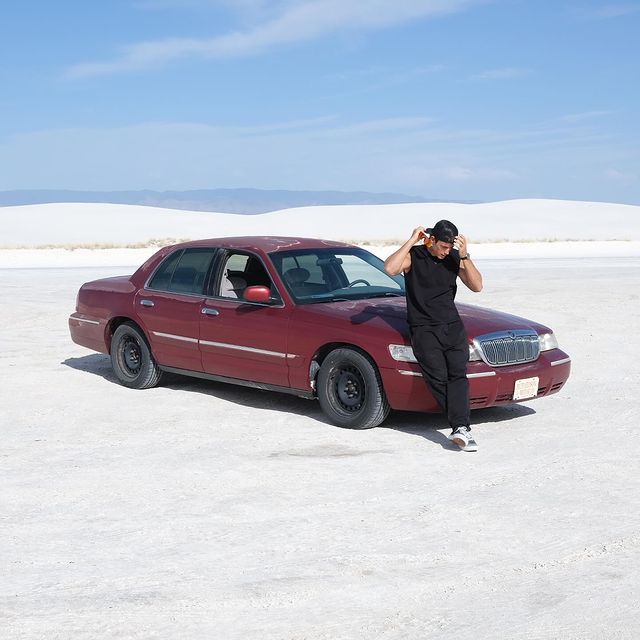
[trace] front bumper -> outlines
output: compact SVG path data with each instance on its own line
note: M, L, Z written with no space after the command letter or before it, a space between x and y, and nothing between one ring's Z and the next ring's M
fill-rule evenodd
M470 362L467 367L467 376L469 383L470 407L474 409L527 401L557 393L564 385L570 375L571 365L571 358L558 348L548 351L542 352L536 361L524 364L500 367L492 367L480 361ZM387 399L393 409L410 411L439 412L440 409L423 379L419 366L412 363L399 363L396 368L384 368L380 370ZM516 380L539 377L538 394L534 397L516 401L513 397Z

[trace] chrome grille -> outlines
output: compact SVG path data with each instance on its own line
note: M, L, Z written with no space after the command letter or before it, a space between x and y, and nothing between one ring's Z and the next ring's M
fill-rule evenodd
M494 366L502 366L525 363L535 361L538 357L540 352L538 334L531 330L513 330L509 331L502 331L478 336L474 339L474 343L479 349L482 359L488 364Z

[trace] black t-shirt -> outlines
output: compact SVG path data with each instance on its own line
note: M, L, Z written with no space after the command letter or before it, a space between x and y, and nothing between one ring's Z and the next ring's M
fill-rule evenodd
M432 256L424 245L416 245L410 249L411 263L411 268L405 275L406 295L409 326L414 326L444 324L454 322L460 319L459 315L454 303L457 288L456 281L458 275L460 262L458 251L453 248L448 256L441 260Z

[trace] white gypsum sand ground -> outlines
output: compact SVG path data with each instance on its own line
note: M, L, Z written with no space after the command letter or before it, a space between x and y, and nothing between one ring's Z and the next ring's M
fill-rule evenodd
M161 387L139 393L115 384L107 358L71 343L66 325L80 283L94 278L131 272L152 249L85 252L80 268L72 268L77 251L2 251L0 297L4 328L0 340L0 386L3 390L0 540L2 635L11 639L79 638L371 639L527 638L636 639L640 631L637 603L640 580L640 442L633 436L638 419L640 345L635 338L640 319L640 253L612 251L638 241L636 208L630 208L627 234L618 243L499 244L483 256L484 241L470 247L486 280L481 295L460 289L459 299L529 317L550 325L573 360L573 375L561 393L543 400L473 413L480 452L466 455L449 447L442 417L393 412L383 427L358 433L328 426L316 403L273 393L173 377ZM54 224L39 223L43 244L59 244L53 236L65 225L62 217ZM582 214L585 238L596 239L599 216ZM324 221L310 235L329 237L332 228ZM172 212L177 230L184 212ZM401 222L410 231L422 219Z
M106 358L70 343L66 322L82 281L123 272L118 268L2 270L0 297L4 327L0 357L0 385L3 390L3 461L0 473L3 636L11 639L72 638L385 639L505 638L632 639L640 634L640 614L636 605L640 580L640 441L634 437L640 391L638 327L640 259L488 261L482 265L487 289L479 296L462 291L460 297L550 323L573 360L573 374L565 389L555 397L510 407L473 412L480 452L467 454L450 449L441 417L393 412L383 427L359 433L328 426L315 402L249 389L177 378L151 391L130 391L115 383Z

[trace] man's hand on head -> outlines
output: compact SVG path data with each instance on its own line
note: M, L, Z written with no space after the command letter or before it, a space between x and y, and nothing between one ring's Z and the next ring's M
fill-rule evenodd
M414 229L411 238L414 244L416 243L425 237L426 237L425 229L423 226L419 226Z
M454 238L454 244L457 246L460 258L463 259L468 255L467 247L467 241L465 235L460 234Z

